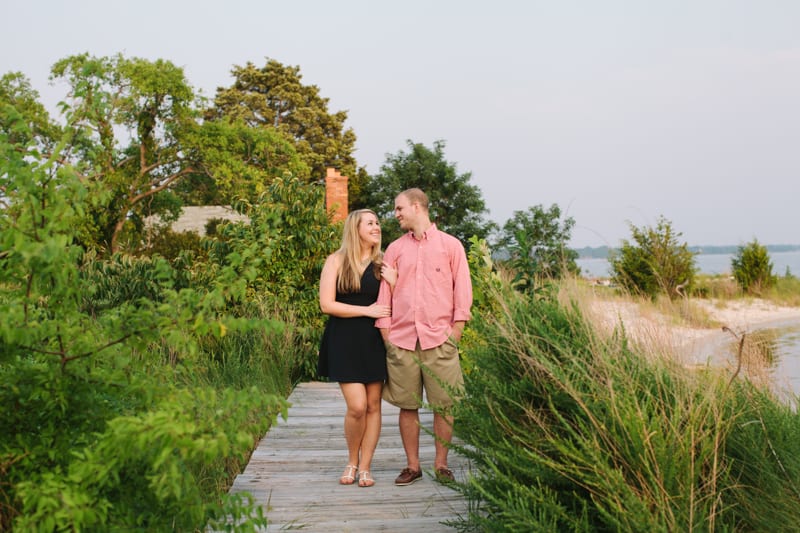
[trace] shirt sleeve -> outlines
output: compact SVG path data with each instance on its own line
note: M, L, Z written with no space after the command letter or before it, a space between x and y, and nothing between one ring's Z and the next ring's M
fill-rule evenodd
M473 297L471 280L467 258L463 245L457 239L453 239L453 249L452 253L454 284L454 301L453 320L454 322L470 320L471 316L470 310L472 305Z

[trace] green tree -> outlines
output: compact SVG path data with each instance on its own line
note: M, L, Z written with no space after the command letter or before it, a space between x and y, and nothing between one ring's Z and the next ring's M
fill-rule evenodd
M269 128L277 131L293 142L297 152L309 168L312 180L324 180L327 167L334 167L349 178L350 197L358 197L366 175L363 169L359 170L354 155L356 136L352 128L344 127L348 112L342 111L332 112L328 111L329 99L320 96L320 89L315 85L304 85L299 66L286 66L271 58L260 68L248 61L244 66L234 66L231 73L235 80L231 87L217 89L213 108L207 112L207 116L215 118L227 117L241 121L254 128Z
M678 242L682 234L674 230L671 222L660 216L655 227L646 226L639 228L629 223L633 241L623 240L621 247L610 258L612 277L614 281L632 292L654 297L661 293L665 294L671 299L689 293L693 285L696 272L695 259L687 244Z
M85 54L65 58L53 65L52 78L66 82L69 94L60 105L66 124L62 127L53 122L38 102L38 96L21 74L6 74L0 83L0 127L8 131L7 141L21 149L30 140L44 158L51 157L58 141L64 146L50 168L53 173L65 167L78 175L92 197L75 237L85 246L113 253L123 247L134 251L141 240L145 218L157 214L166 224L177 217L183 204L207 201L228 204L241 197L254 202L264 191L273 177L287 175L308 176L308 168L299 158L292 143L276 131L250 127L240 120L201 120L203 102L186 80L182 70L165 60L150 61L120 56L95 58ZM12 117L18 117L31 127L25 129L29 138L22 138L19 127L14 132L7 129Z
M479 188L471 183L471 172L458 174L456 165L447 161L444 154L445 142L441 140L435 142L432 148L407 140L408 152L401 151L388 156L379 173L368 182L364 206L375 210L383 224L384 242L389 242L400 235L399 225L394 217L394 201L398 193L406 189L416 187L422 189L429 197L431 218L438 228L458 237L467 248L472 235L484 240L497 225L483 218L488 212Z
M5 142L22 150L34 149L38 152L51 153L56 143L61 137L61 132L59 127L51 121L50 117L44 106L39 101L39 93L32 88L29 81L22 73L13 72L3 75L0 79L0 131L5 137Z
M579 273L576 261L578 253L567 246L571 236L571 231L575 223L572 217L563 218L559 206L554 204L547 210L540 205L530 207L525 211L515 211L510 219L503 226L499 247L509 254L509 263L516 273L516 286L531 288L536 278L559 278L568 273Z
M69 137L63 164L72 165L97 201L90 208L82 239L86 244L113 252L118 250L123 229L130 223L141 229L144 217L155 212L176 211L179 206L174 203L152 204L155 197L176 181L200 170L192 153L180 141L187 131L197 127L194 92L187 82L181 69L164 60L128 59L120 56L96 58L83 54L68 57L57 62L52 69L52 79L65 81L69 88L67 99L61 106L66 117Z
M751 294L758 294L774 285L777 280L773 272L773 266L767 249L755 239L751 242L739 247L731 262L733 275L737 282L744 292Z
M310 172L308 167L296 151L294 145L273 129L250 127L242 121L223 117L215 120L207 120L184 139L184 143L197 155L199 172L192 173L175 184L171 189L186 205L230 205L240 200L255 203L262 194L267 191L273 179L291 176L306 180Z

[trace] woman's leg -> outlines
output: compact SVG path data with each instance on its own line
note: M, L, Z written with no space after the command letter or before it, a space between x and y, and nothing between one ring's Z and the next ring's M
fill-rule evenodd
M346 403L346 412L344 420L344 433L348 451L348 465L359 466L359 452L364 438L367 425L367 413L368 409L367 390L364 384L358 383L340 383L340 387ZM343 477L353 474L348 472L346 467ZM342 482L351 482L349 479Z
M369 472L371 466L371 462L380 436L381 428L381 406L382 382L374 382L366 384L366 426L361 443L361 447L360 470ZM370 479L368 483L359 483L363 486L370 486L374 483Z

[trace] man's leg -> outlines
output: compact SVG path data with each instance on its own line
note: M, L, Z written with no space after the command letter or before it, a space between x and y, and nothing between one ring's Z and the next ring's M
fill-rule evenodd
M413 483L422 477L419 455L419 438L420 430L418 409L402 409L401 407L399 417L399 427L403 444L407 459L407 467L402 470L400 474L395 480L395 484L400 486L409 485Z
M438 413L434 413L433 425L433 429L435 437L435 453L434 468L438 470L440 468L447 468L448 463L447 458L453 432L453 417L443 415Z
M399 428L403 445L407 459L407 467L412 470L420 472L419 443L420 427L418 410L404 409L400 409L399 418Z
M454 476L448 467L448 453L453 434L453 416L450 410L456 401L456 397L460 396L460 391L463 387L463 375L461 371L457 346L451 336L441 346L425 351L423 362L432 376L425 375L425 388L428 401L434 408L433 431L435 438L435 450L434 467L437 479L441 481L454 481Z

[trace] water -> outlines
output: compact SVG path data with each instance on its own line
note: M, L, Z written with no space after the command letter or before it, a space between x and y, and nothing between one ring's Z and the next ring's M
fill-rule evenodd
M709 275L731 273L731 261L735 254L699 254L694 257L700 273ZM769 252L770 258L773 264L773 273L779 276L785 275L787 268L794 277L800 275L800 251L792 251L790 252ZM577 263L581 270L582 275L589 277L601 278L610 276L609 262L603 258L577 259Z
M796 395L800 395L800 324L793 327L783 328L782 330L778 330L775 365L773 367L773 376L776 383L780 385L786 383L787 389L791 391Z
M748 336L752 342L758 342L761 346L766 346L772 357L772 362L769 369L769 374L777 392L783 393L791 397L800 395L800 323L788 323L778 327L762 329L750 332ZM726 360L735 365L735 356L738 351L738 342L731 340L712 349L710 355L712 360Z

